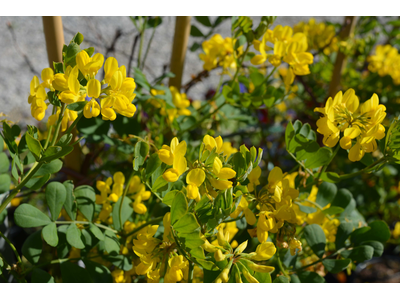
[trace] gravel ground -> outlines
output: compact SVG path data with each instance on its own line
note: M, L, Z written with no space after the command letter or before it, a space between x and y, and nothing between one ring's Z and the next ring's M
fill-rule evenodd
M6 113L12 121L33 124L37 121L31 117L30 108L27 102L30 81L34 75L40 76L41 70L47 66L47 55L41 17L0 17L0 112ZM117 31L121 31L121 35L114 44L114 48L107 55L116 57L120 64L128 66L133 40L137 32L129 17L63 17L63 21L65 41L69 42L77 31L81 32L85 38L82 47L94 46L97 51L105 54L113 43ZM168 68L172 46L175 22L175 17L163 17L163 24L157 28L147 59L144 72L150 80L161 75L164 68ZM194 52L187 51L183 80L183 84L189 81L192 75L198 74L202 69L202 61L198 58L201 48ZM194 99L201 99L209 88L215 88L218 82L218 74L212 71L210 76L190 90L188 96ZM275 24L292 25L302 20L308 20L310 17L278 17ZM230 35L230 20L225 20L216 31L224 37ZM332 22L342 22L343 17L315 17L319 21L328 20ZM146 32L145 41L146 46L151 34L150 30ZM190 36L189 47L198 39ZM136 50L132 66L136 66L137 50ZM254 23L258 24L260 17L254 17ZM206 32L205 27L197 26ZM192 23L196 22L192 18Z

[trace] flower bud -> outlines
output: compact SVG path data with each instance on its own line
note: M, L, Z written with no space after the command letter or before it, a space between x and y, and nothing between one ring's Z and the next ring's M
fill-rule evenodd
M215 252L214 253L214 257L217 262L219 262L225 260L226 256L224 255L220 249L219 249Z
M259 283L259 281L254 277L246 270L244 268L243 273L243 274L248 282L251 283Z

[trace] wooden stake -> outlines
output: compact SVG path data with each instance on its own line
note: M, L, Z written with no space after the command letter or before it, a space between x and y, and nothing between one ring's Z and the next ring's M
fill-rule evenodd
M336 93L340 90L340 81L342 73L345 68L346 64L346 57L344 53L340 51L338 51L335 64L329 89L329 96L334 97ZM356 21L356 16L346 16L344 22L343 28L340 36L340 40L345 40L353 35L355 27Z
M62 16L42 16L43 24L43 28L45 36L46 42L46 46L48 55L48 59L50 67L53 68L53 62L62 62L62 51L64 43L64 36L62 22Z
M170 64L170 71L175 74L175 77L169 79L169 86L175 86L180 91L182 81L182 77L184 66L185 56L186 54L188 41L190 33L191 23L190 25L191 17L189 16L177 16L176 18L175 31L172 52Z

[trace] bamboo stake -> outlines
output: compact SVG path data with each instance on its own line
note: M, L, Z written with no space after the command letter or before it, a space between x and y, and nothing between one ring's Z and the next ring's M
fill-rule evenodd
M190 31L191 25L190 27L191 16L177 16L176 18L174 39L170 64L170 71L175 74L175 77L169 79L169 86L175 86L180 91L182 80L182 76L184 65L185 58Z
M329 90L329 96L334 97L336 93L340 90L340 81L342 73L345 68L346 64L346 57L344 53L340 51L338 51L334 68L330 85ZM356 16L346 16L344 22L342 31L340 35L340 40L345 40L353 35L355 27L356 21Z
M62 62L62 51L64 43L64 36L62 22L62 16L42 16L43 24L43 28L45 36L46 42L46 46L48 55L48 59L50 67L53 68L53 62Z

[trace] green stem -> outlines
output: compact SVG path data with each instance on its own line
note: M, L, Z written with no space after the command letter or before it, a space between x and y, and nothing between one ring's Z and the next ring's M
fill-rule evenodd
M321 262L324 260L339 254L344 250L346 250L346 248L342 248L340 249L334 253L318 260L305 266L301 267L297 269L294 269L293 272L296 272L301 271Z
M266 84L274 72L276 71L277 67L274 67L270 74L264 79L265 80L262 82Z
M92 224L100 228L107 230L109 230L115 233L117 233L119 232L107 226L101 224L89 222L87 221L55 221L56 224L73 224L71 223L78 224Z
M155 34L156 28L156 26L154 26L153 29L150 39L148 43L144 57L142 63L142 67L144 70L145 66L145 62L147 58L149 52L150 46L152 42L153 38Z
M368 171L377 165L383 163L381 162L386 163L386 157L382 157L369 166L361 170L354 173L342 175L340 176L340 180L348 179L356 176Z
M240 220L244 217L244 213L243 215L234 219L230 219L222 221L221 223L226 223L233 222L239 220Z
M146 185L152 193L154 195L161 201L163 201L163 200L158 194L153 191L150 185L146 182Z
M290 153L292 152L287 151L292 158L301 166L303 167L305 171L311 175L313 178L314 176L314 175L309 169L305 167L306 166L293 155L295 154Z
M138 60L137 65L138 63L138 68L140 68L140 62L142 53L144 38L145 27L147 22L147 16L146 16L141 28L140 33L140 42L139 47Z
M71 132L79 121L83 116L83 112L81 112L72 124L68 128L65 132L64 134L68 134L71 133Z
M338 152L340 148L340 144L338 144L335 149L333 154L330 159L328 163L323 167L321 171L317 176L316 180L318 183L318 181L322 175L326 170L329 165Z
M277 254L277 259L278 265L284 276L289 279L290 282L290 277L287 273L284 267L283 266L283 265L280 258L279 251Z
M163 220L163 216L159 217L158 217L151 220L135 229L131 232L125 235L127 236L124 237L129 237L129 236L134 234L141 230L142 229L149 225L156 224Z
M126 196L131 182L133 177L134 177L135 171L133 170L129 178L125 188L121 199L121 203L119 209L119 215L120 227L123 228L122 219L122 208L124 200L124 199Z
M3 202L0 207L0 213L2 212L11 201L26 184L31 178L39 169L43 164L43 162L35 162L30 170L26 175L22 181L18 185L9 195Z
M192 283L193 281L194 267L194 263L191 261L189 261L189 268L188 279L188 283Z
M57 123L53 139L51 143L51 146L54 146L57 141L57 139L61 129L62 120L64 112L66 108L66 104L64 103L63 102L61 110Z
M7 242L12 249L19 263L22 264L22 261L18 253L18 252L15 247L7 237L1 232L0 231L0 236Z

